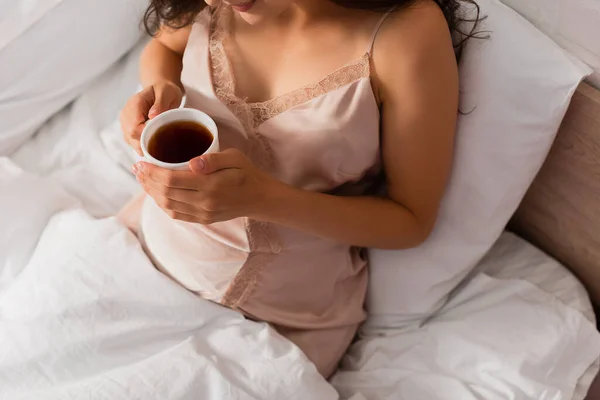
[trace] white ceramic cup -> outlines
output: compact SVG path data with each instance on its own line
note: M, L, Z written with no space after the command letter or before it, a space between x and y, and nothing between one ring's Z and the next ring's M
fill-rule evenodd
M206 114L196 109L184 108L180 108L167 111L146 122L146 126L142 132L140 143L144 157L143 158L144 161L166 169L175 170L185 170L189 169L188 162L176 163L169 163L161 161L151 156L147 147L150 140L155 133L164 125L177 121L192 121L200 124L207 128L213 136L213 141L209 148L203 154L215 153L219 151L218 129L213 119Z

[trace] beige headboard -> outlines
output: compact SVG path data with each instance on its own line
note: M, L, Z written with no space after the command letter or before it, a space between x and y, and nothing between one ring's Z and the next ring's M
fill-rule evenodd
M596 304L600 305L600 91L586 84L582 84L575 95L552 150L541 171L534 182L512 221L510 227L514 231L566 265L577 275L587 288Z

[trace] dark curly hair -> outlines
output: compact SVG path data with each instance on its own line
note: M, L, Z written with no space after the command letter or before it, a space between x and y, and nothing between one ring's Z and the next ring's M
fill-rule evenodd
M197 15L207 4L201 0L150 0L149 6L144 14L143 23L146 30L150 35L156 35L161 25L174 29L180 29L193 23ZM480 9L475 0L433 0L442 10L454 39L454 45L457 57L459 58L467 41L472 38L480 38L485 37L478 30L478 23L481 19ZM422 0L329 0L346 8L360 9L384 12L394 7L408 7ZM471 5L471 11L467 13L464 12L463 4Z

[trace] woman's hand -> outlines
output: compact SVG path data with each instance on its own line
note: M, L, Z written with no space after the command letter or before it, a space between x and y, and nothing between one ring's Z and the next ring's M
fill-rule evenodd
M189 161L190 171L174 171L161 168L145 162L134 164L133 171L147 194L170 216L175 219L203 224L225 221L240 217L255 217L262 214L267 205L266 199L273 189L282 184L255 167L247 157L237 150L231 149L219 153L207 154Z
M121 112L120 117L121 128L124 134L126 142L140 155L142 155L140 144L141 134L145 126L146 121L151 119L163 112L179 107L183 97L183 93L179 86L172 82L168 81L162 81L147 87L130 98Z

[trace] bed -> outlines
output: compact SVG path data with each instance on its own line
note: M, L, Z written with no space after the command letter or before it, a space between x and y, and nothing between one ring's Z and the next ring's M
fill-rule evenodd
M600 305L600 218L596 209L596 203L600 193L600 169L598 161L600 157L600 91L587 84L582 84L575 96L554 145L546 162L515 215L510 226L512 230L567 266L581 281L587 289L594 304ZM591 400L600 398L600 375L587 398Z
M123 145L116 117L125 100L137 89L137 62L144 40L96 79L71 104L53 116L35 134L8 157L0 158L0 260L4 263L0 276L0 371L0 399L280 399L335 399L364 400L413 399L484 400L507 399L595 400L600 394L588 390L600 370L600 345L592 304L600 304L600 219L593 204L600 191L600 91L584 83L578 89L548 159L504 234L437 312L418 324L381 330L363 330L341 364L340 371L327 383L297 349L264 324L248 321L232 312L193 297L154 270L133 235L111 216L140 190L129 170L136 157ZM539 359L532 359L533 350L524 348L519 357L519 337L524 331L536 339L522 337L521 342L539 349ZM516 324L513 315L530 316ZM544 370L534 368L540 363L549 366Z
M506 231L465 282L480 274L503 280L518 280L532 284L583 315L592 323L597 319L588 292L595 305L599 303L600 244L597 237L600 232L600 220L596 210L596 201L600 192L600 105L600 91L585 83L577 91L549 156ZM334 382L344 395L360 393L367 399L376 398L393 399L404 393L403 389L412 375L418 373L433 381L429 391L418 392L419 397L405 398L459 398L463 399L542 398L547 397L529 397L522 394L487 393L480 397L474 396L469 389L453 397L439 396L440 387L447 387L450 391L457 390L436 379L441 375L445 378L456 377L456 369L451 374L448 367L425 373L415 366L424 359L430 361L424 353L417 353L411 358L404 354L413 350L405 346L403 336L412 336L409 329L377 335L368 335L351 350ZM572 399L600 400L600 359L596 358L583 372L574 390ZM460 363L470 361L475 365L483 360L452 360L447 363L457 369L465 368ZM469 367L461 376L461 383L469 381ZM443 349L445 342L437 340L428 344ZM439 359L444 357L441 350L435 355ZM454 342L458 349L462 346L460 342ZM503 324L498 324L496 328L503 329ZM409 342L412 347L419 342ZM538 332L541 338L546 334Z

